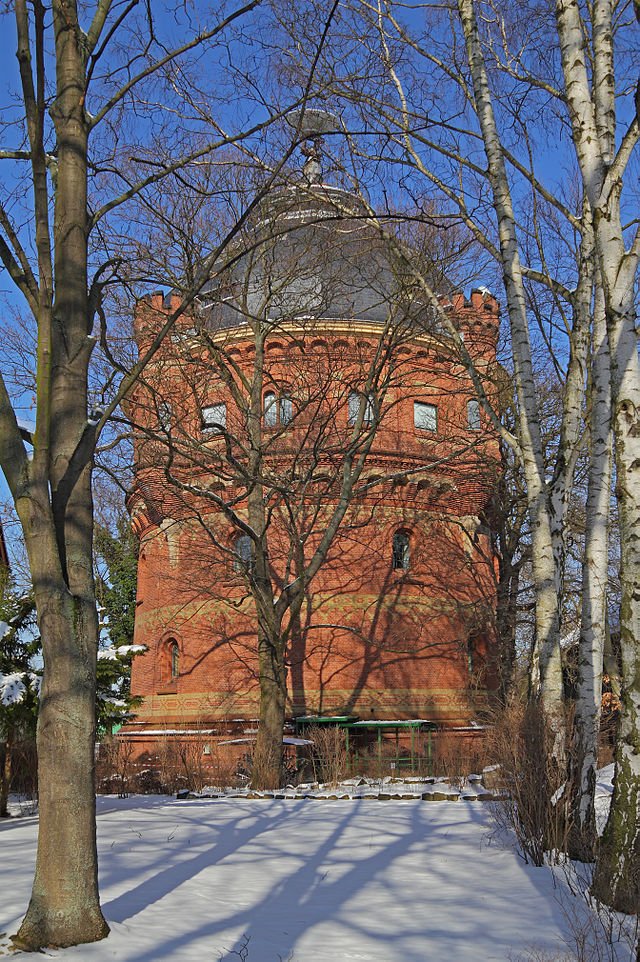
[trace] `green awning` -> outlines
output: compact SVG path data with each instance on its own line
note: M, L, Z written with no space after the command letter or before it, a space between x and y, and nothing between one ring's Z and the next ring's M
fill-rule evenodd
M407 720L369 720L357 721L349 723L347 727L354 729L387 730L397 731L398 730L408 730L431 731L436 730L438 726L435 722L424 719L409 719Z
M334 725L344 725L353 724L358 722L359 716L354 715L332 716L321 716L308 715L295 717L294 722L296 726L301 725L307 726L316 725L323 725L327 726Z

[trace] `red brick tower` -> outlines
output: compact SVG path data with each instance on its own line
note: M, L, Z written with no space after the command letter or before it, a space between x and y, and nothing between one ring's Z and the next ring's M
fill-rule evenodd
M252 236L259 241L212 285L195 316L184 320L159 351L130 402L131 419L137 429L135 483L128 502L141 541L135 642L149 649L133 663L132 691L145 699L132 727L141 741L159 729L228 731L234 719L243 724L257 718L257 613L246 585L252 576L250 542L233 518L244 518L250 490L260 483L269 520L269 559L273 579L284 591L295 573L294 554L313 552L334 516L348 449L364 460L343 519L310 586L295 624L288 625L288 714L356 714L363 718L428 718L445 725L467 724L487 699L495 606L495 568L489 514L500 463L498 445L452 338L425 308L380 234L351 195L314 182L282 189L264 206ZM492 396L499 320L497 303L490 294L474 290L469 301L459 294L444 305ZM141 353L166 319L172 300L156 293L138 303L135 330ZM258 478L251 465L257 448L261 457Z

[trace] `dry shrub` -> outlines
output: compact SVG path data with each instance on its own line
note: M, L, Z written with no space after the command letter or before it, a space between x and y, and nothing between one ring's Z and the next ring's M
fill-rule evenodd
M36 813L38 801L37 756L34 738L24 738L13 742L8 746L6 742L0 744L0 815L4 818L8 813L8 800L10 792L19 796L21 803L28 802L26 806L22 804L22 811Z
M377 779L381 779L400 775L397 765L395 749L383 745L381 749L374 743L360 752L358 758L358 774ZM408 770L404 769L403 774L409 774Z
M434 774L449 781L453 786L460 786L469 774L480 771L488 764L489 760L487 753L486 738L484 731L481 740L474 736L473 738L452 732L443 731L434 736Z
M238 783L237 763L220 749L215 741L205 734L171 735L158 740L156 751L151 754L147 753L134 759L135 745L130 741L111 738L102 742L97 765L99 791L125 796L130 792L145 794L170 794L186 789L192 792L199 792L207 786L219 788L236 787Z
M255 763L257 756L254 749L244 754L237 767L238 775L247 781L253 790L266 791L275 790L283 786L294 785L301 781L305 776L305 770L308 776L310 761L304 753L300 758L295 747L284 744L280 770L276 774L276 764L263 756L262 762Z
M113 736L106 736L100 744L96 768L98 790L108 794L117 794L121 797L127 797L130 790L133 773L133 743Z
M311 726L305 735L313 742L312 761L314 779L319 782L334 786L347 777L349 770L349 758L345 731L338 727Z
M38 789L38 764L35 740L31 737L15 741L12 747L12 771L11 790L29 798L37 799Z
M159 770L147 767L138 767L132 779L132 787L135 792L141 794L161 794L165 793L166 789L161 783Z
M544 717L540 706L536 703L523 704L515 703L508 706L496 717L494 725L487 735L487 753L492 762L499 765L503 784L509 797L493 806L494 817L500 827L512 829L515 834L519 851L525 861L541 867L545 861L545 852L558 853L566 851L569 822L562 788L565 774L553 757L554 735Z
M180 769L180 759L176 739L172 736L165 736L159 740L155 757L155 769L151 769L141 772L139 778L140 790L146 793L153 793L157 792L171 794L186 787L185 778Z
M626 916L597 901L590 893L592 878L592 866L567 860L554 870L557 883L555 887L555 899L564 921L563 950L548 950L530 944L523 952L509 955L509 962L631 962L640 958L640 919Z
M236 766L233 761L223 754L215 741L210 735L202 733L185 735L173 735L165 738L160 742L156 758L158 779L160 790L169 794L186 788L191 792L200 792L207 786L220 788L233 787L237 784Z
M221 789L234 788L242 781L239 777L237 760L219 747L215 741L206 739L206 743L209 747L209 752L205 753L203 744L199 763L194 766L195 778L200 784L200 788L191 790L201 790L206 787Z
M249 783L252 788L260 791L277 789L287 782L287 775L286 764L283 753L279 769L273 753L259 755L254 751L246 754L244 768L250 779Z
M210 780L208 776L208 763L210 755L205 754L205 746L210 743L203 735L192 735L177 739L174 745L175 752L178 763L178 776L184 780L184 786L191 792L200 792Z

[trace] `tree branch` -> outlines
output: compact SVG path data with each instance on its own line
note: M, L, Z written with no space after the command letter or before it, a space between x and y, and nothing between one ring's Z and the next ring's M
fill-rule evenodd
M249 0L251 1L238 8L230 14L213 28L200 34L187 43L171 51L164 57L150 65L131 79L101 108L97 114L90 118L90 129L95 128L114 107L126 96L128 92L144 79L152 75L160 69L178 57L216 36L237 19L249 12L260 4L263 0Z

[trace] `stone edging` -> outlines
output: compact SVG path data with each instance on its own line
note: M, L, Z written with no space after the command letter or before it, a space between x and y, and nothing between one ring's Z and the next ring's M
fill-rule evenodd
M419 801L476 801L481 802L504 801L507 795L488 792L481 792L474 794L461 794L457 792L446 793L440 791L417 793L390 793L384 792L360 794L334 793L323 795L305 793L297 795L274 791L250 792L240 795L219 794L195 795L190 793L186 794L179 793L177 797L181 801L213 799L244 800L303 800L324 801L331 800L350 801L367 800L390 801L410 800Z

